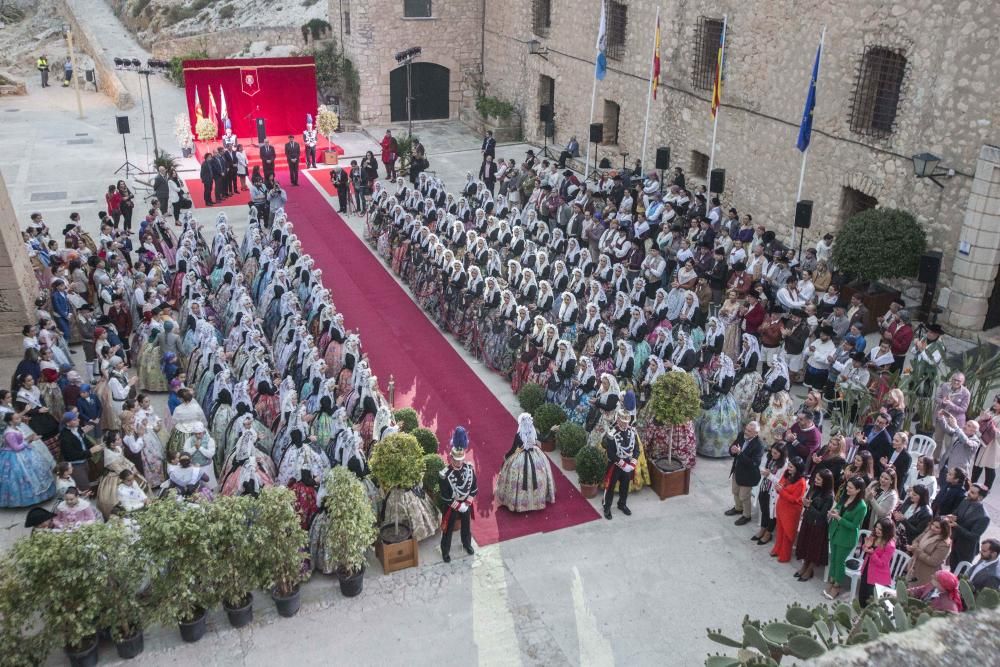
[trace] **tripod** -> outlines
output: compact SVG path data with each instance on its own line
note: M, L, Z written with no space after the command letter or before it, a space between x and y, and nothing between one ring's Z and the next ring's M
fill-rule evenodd
M122 137L123 141L123 147L125 155L125 162L114 172L116 175L120 173L124 170L126 179L131 178L130 170L140 174L144 173L142 169L129 161L127 147L126 137L123 133Z
M547 141L549 137L549 129L548 125L550 121L544 124L543 133L543 145L542 156L552 160L557 160L559 159L549 147Z

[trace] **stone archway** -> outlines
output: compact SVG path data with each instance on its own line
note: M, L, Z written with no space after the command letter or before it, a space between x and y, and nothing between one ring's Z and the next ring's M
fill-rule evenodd
M449 118L450 114L450 102L451 71L446 67L435 63L425 62L415 62L411 64L412 117L414 121ZM402 122L407 120L406 98L407 94L407 66L402 66L390 71L390 112L392 122Z

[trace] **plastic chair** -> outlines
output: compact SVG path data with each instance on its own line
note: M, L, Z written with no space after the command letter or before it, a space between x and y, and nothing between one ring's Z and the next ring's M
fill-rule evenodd
M906 570L911 559L911 556L901 550L896 550L890 563L890 573L893 580L894 581L905 573Z
M960 577L969 570L971 569L972 563L968 561L963 561L958 563L953 570L953 574L957 577Z
M937 444L933 438L923 435L912 435L909 441L908 446L914 466L919 457L925 455L932 454L936 451Z

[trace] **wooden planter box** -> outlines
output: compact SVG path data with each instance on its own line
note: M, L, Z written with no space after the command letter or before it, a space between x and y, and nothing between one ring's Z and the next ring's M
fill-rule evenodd
M380 540L376 541L375 546L376 555L382 565L385 574L412 567L419 566L419 553L418 544L415 539L411 538L402 542L390 544L385 544Z
M331 165L335 165L339 163L339 156L337 152L332 150L323 150L323 160L324 164Z
M867 309L867 316L864 322L863 333L867 334L878 331L878 318L888 311L892 301L900 297L900 292L880 285L876 285L877 291L870 293L864 285L845 285L842 289L842 298L847 302L856 293L861 294L862 302Z
M542 451L547 452L554 452L556 449L554 437L549 439L540 441L539 445Z
M651 487L661 500L680 495L688 495L690 490L690 476L691 470L687 468L670 472L663 472L655 465L651 463L648 465L651 483Z
M561 462L563 469L568 471L572 471L576 470L575 459L574 457L568 457L564 455L560 454L561 458Z

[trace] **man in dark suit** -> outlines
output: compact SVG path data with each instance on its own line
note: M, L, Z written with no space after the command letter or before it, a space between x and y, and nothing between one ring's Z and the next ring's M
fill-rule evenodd
M218 157L222 171L221 181L222 187L222 192L225 198L230 197L233 192L230 179L230 172L234 165L233 158L227 149L220 147L218 150Z
M293 135L288 135L288 141L284 147L285 156L289 167L291 184L298 187L298 180L299 164L301 148Z
M979 540L989 526L990 519L982 502L988 493L988 489L983 484L974 484L968 491L965 499L961 501L953 514L944 517L952 526L952 548L948 566L953 569L962 561L972 561L979 546Z
M265 181L267 181L269 176L274 174L275 168L276 152L274 147L270 145L268 139L265 137L263 142L259 145L259 153L262 164L262 170Z
M493 132L491 130L487 130L486 135L483 140L481 150L484 161L487 157L491 157L495 159L495 154L496 142L493 136Z
M229 147L226 151L228 157L227 160L228 170L227 177L230 194L234 194L240 191L238 184L238 162L237 153L235 147Z
M70 410L63 415L63 427L59 434L60 451L63 459L72 466L72 476L79 491L85 493L90 491L89 462L92 455L103 448L93 444L87 437L87 433L92 430L92 426L81 427L79 416L77 412Z
M349 179L347 172L337 164L330 173L331 180L337 191L338 199L338 212L343 214L348 212Z
M759 437L759 424L755 421L750 421L746 425L729 450L733 460L731 472L734 507L724 512L726 516L743 515L735 521L736 525L745 525L751 521L751 490L761 479L760 469L765 449L763 443Z
M901 498L903 496L905 483L910 471L912 462L912 458L907 449L908 442L906 438L902 437L892 439L892 454L888 457L881 457L875 461L876 475L881 475L882 471L890 466L894 467L896 473L897 487L897 492Z
M852 450L846 460L851 462L858 451L866 449L871 453L876 465L884 458L890 458L893 453L891 437L887 428L888 424L888 418L884 413L876 416L874 424L866 428L864 432L857 432L854 437Z
M154 193L159 202L160 209L165 215L168 210L167 206L169 195L169 190L166 167L162 166L158 167L156 175L153 182L153 187Z
M213 182L212 166L211 165L213 159L211 155L207 155L202 162L200 170L200 179L203 184L204 195L204 199L206 206L212 206L214 202L212 198Z
M980 560L973 565L966 573L970 584L976 594L985 588L1000 589L1000 540L990 538L983 541L980 546Z
M495 189L498 167L494 161L493 156L487 154L481 166L479 174L480 179L485 183L491 194L493 194Z
M215 191L216 201L220 202L227 198L223 187L224 163L220 154L222 150L220 147L217 152L213 153L210 161Z

